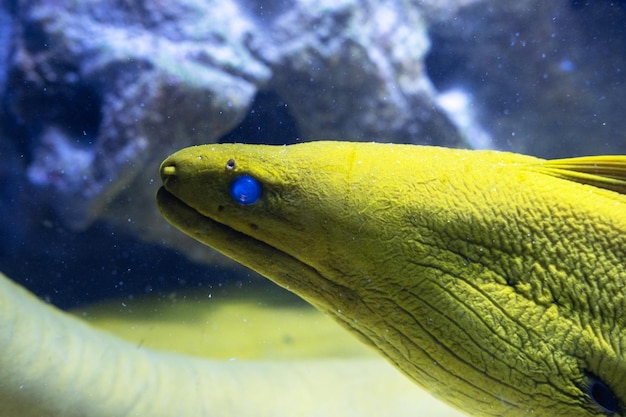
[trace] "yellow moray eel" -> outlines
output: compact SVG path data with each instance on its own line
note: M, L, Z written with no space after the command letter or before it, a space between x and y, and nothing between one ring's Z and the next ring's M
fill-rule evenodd
M471 151L404 145L327 142L315 142L289 146L241 145L206 145L184 149L167 158L160 167L163 186L156 195L160 211L169 222L187 234L251 268L309 301L376 349L407 376L439 398L474 416L536 417L626 416L626 289L626 157L616 156L575 158L550 161L522 155L491 151Z

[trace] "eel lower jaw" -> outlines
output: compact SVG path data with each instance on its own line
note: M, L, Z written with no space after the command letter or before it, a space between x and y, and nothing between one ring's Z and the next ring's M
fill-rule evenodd
M376 347L378 343L367 335L363 331L350 316L345 314L357 304L364 310L368 310L367 316L374 315L353 290L334 282L323 275L315 268L288 254L264 242L249 236L226 225L203 215L179 199L163 187L158 190L156 197L158 208L164 218L171 224L192 238L214 249L262 275L277 284L301 297L322 312L334 318L343 326L348 329L364 343Z
M158 208L162 216L172 225L194 239L212 248L247 267L255 271L283 287L297 294L322 311L328 311L329 307L318 294L310 294L319 292L319 282L327 282L331 287L336 285L323 276L314 268L304 263L298 259L268 244L236 230L224 224L203 215L168 191L164 186L157 191L156 198Z

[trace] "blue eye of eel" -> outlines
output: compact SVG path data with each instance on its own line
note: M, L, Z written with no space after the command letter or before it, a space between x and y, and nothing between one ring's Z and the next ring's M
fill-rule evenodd
M251 205L257 202L261 195L262 191L261 183L249 175L242 175L233 179L230 185L229 190L231 198L241 205Z

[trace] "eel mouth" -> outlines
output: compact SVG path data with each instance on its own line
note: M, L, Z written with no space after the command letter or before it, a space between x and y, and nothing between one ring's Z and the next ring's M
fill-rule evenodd
M245 234L200 213L162 186L157 192L156 197L157 206L162 216L172 225L194 239L214 249L228 257L268 278L277 284L295 293L322 311L327 311L329 308L318 288L322 282L330 286L336 286L313 267L271 245Z
M230 257L234 257L231 250L243 251L249 245L255 246L262 245L265 251L280 252L275 248L245 234L200 213L162 186L157 192L156 197L157 205L161 214L169 223L196 240ZM235 257L238 262L245 263L241 257Z

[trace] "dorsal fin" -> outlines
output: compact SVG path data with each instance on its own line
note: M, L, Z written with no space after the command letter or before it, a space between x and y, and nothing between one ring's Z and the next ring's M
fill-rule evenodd
M572 181L614 191L626 195L626 155L607 155L605 156L589 156L550 160L543 161L538 167L540 171L560 178Z

